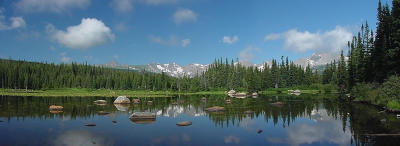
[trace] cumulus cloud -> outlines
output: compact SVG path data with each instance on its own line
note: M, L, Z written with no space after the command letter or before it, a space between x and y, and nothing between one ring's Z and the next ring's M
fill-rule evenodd
M190 39L184 39L180 42L182 42L182 47L185 47L190 44L191 40L190 42Z
M78 8L83 9L90 5L90 0L19 0L15 5L16 9L23 12L45 12L45 11L49 12L53 12L60 13L72 8Z
M294 29L288 30L287 32L270 34L264 37L264 41L268 41L280 39L284 40L284 48L290 50L297 52L303 52L312 50L324 52L337 52L341 50L346 47L346 42L352 40L352 32L345 28L340 26L336 26L336 28L322 33L318 32L312 33L308 31L301 32Z
M254 53L260 51L260 48L249 46L243 49L243 50L239 52L239 56L240 62L244 65L251 65L251 61L254 57Z
M232 44L238 41L239 39L237 35L235 35L231 37L229 36L224 36L222 40L224 42L222 43Z
M11 17L9 18L10 24L7 24L6 18L3 13L4 13L4 9L2 8L0 8L0 30L9 30L13 29L24 28L26 27L26 23L24 19L22 18L24 17Z
M111 6L115 11L123 13L125 12L129 12L132 11L133 7L133 0L114 0L111 2Z
M75 146L77 145L94 146L98 145L103 146L108 145L112 145L114 144L113 140L100 135L95 135L97 134L86 130L71 130L62 133L55 138L50 141L52 145L59 146Z
M109 41L113 41L115 37L110 28L106 26L103 22L94 18L83 18L80 24L78 25L68 27L66 31L61 30L57 30L54 26L50 24L46 26L46 30L47 32L52 34L52 38L56 40L57 40L57 42L69 48L76 49L80 49L84 50L88 48L94 47L105 43Z
M187 9L180 9L176 11L173 16L174 21L176 24L180 24L190 22L196 22L197 20L197 14L192 11L193 10Z

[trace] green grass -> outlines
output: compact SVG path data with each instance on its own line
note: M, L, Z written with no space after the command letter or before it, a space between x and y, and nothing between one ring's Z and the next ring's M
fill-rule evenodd
M394 100L390 101L387 103L387 108L391 110L400 110L400 103L398 101Z

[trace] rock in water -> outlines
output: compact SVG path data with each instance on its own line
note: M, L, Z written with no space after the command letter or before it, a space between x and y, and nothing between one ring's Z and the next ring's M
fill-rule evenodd
M187 126L192 125L192 122L188 121L182 121L184 122L179 122L175 125L180 126Z
M139 104L140 103L140 99L133 99L133 103L135 104Z
M49 108L49 110L52 110L59 111L63 110L63 107L61 106L51 105Z
M117 121L115 120L113 120L112 123L117 123Z
M101 111L100 112L99 110L98 115L105 115L109 114L109 112Z
M249 110L244 112L246 114L253 114L255 112L250 110Z
M105 100L95 100L94 103L99 104L106 104L108 102Z
M205 111L212 112L218 112L225 111L225 108L224 107L214 106L212 107L206 108Z
M90 126L88 127L96 126L96 124L90 123L91 124L87 124L84 126Z
M254 92L253 94L252 92L252 96L258 96L258 93Z
M129 104L130 102L130 100L125 96L118 96L118 97L114 102L114 104Z
M264 131L260 129L256 132L259 134L263 132Z
M0 123L4 121L0 120Z

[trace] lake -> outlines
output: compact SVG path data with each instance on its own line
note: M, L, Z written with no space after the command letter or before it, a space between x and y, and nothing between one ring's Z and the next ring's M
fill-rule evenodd
M299 96L294 95L249 97L243 99L231 98L224 95L192 95L161 98L141 98L140 104L116 105L112 103L116 98L93 97L12 97L4 96L0 97L0 145L134 145L265 145L378 145L397 145L400 141L400 136L392 135L373 135L377 134L396 134L400 132L400 121L395 114L381 113L379 108L369 105L358 103L344 103L337 101L335 95L311 95L303 94ZM152 113L156 114L156 120L138 121L129 120L130 115L141 112ZM204 109L214 106L220 106L225 107L225 111L219 112L208 112ZM65 108L61 111L49 111L49 105L60 105ZM182 121L191 121L193 125L180 127L175 124ZM92 102L99 99L107 100L107 104L96 104ZM87 124L96 124L96 126L84 126ZM225 101L231 99L230 104ZM201 99L206 96L206 100Z

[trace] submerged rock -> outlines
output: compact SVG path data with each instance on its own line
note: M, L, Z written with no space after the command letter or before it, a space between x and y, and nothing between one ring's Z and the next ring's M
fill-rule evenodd
M112 123L117 123L117 121L115 120L113 120Z
M114 104L129 104L130 102L129 98L128 98L125 96L118 96L116 100L115 99Z
M0 123L4 121L0 120Z
M260 129L256 132L259 134L263 132L264 131Z
M109 112L101 111L100 112L99 110L98 115L104 115L111 114Z
M105 100L95 100L94 103L97 104L106 104L108 102Z
M212 107L206 108L205 111L212 112L218 112L225 111L225 108L223 107L218 106L214 106Z
M93 123L90 123L85 125L86 126L92 127L97 125Z
M231 102L230 98L229 100L228 98L226 101L227 104L230 104Z
M188 121L182 121L184 122L179 122L175 125L180 126L187 126L192 125L192 122Z
M49 110L52 110L59 111L63 110L63 106L61 106L51 105L49 108Z

